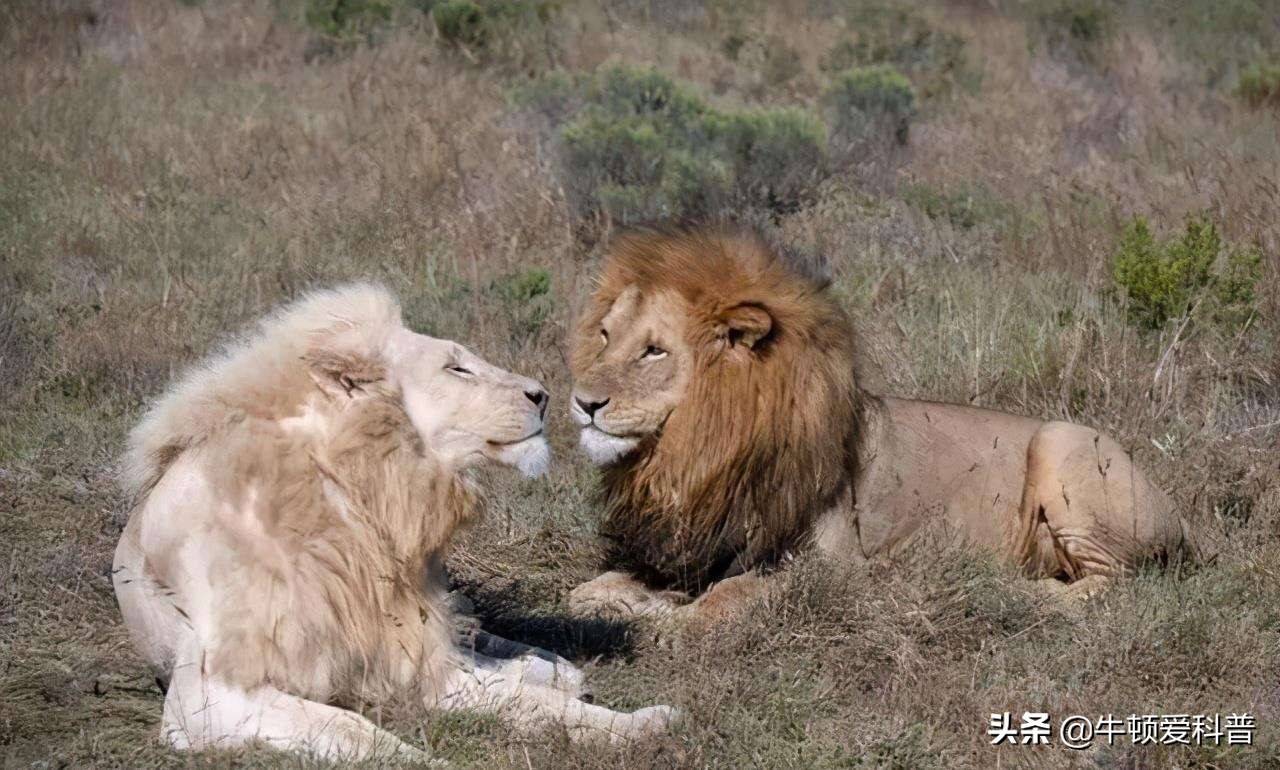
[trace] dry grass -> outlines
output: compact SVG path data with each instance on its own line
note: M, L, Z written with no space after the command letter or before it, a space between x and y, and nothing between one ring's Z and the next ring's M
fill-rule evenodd
M528 483L495 473L492 514L457 553L452 570L492 628L570 653L589 668L600 702L621 706L675 702L689 717L671 739L620 750L574 747L555 734L520 742L498 720L386 713L390 725L464 766L1275 767L1280 761L1280 138L1280 116L1239 105L1151 25L1123 23L1085 68L1028 44L1032 24L1016 9L950 1L923 9L925 18L965 38L971 79L927 102L906 150L829 180L815 205L778 223L788 242L829 256L840 294L862 324L888 390L1083 421L1113 432L1168 487L1217 555L1210 563L1136 576L1073 613L982 555L930 538L864 574L801 560L777 602L711 638L655 646L641 630L566 621L559 598L594 569L592 474L575 452L567 419L551 424L560 464L547 481ZM479 63L435 39L428 23L407 13L374 44L306 62L309 36L296 3L30 2L3 5L0 14L0 544L0 754L6 766L300 765L260 750L192 759L168 753L156 740L162 699L128 646L109 587L110 556L127 511L111 476L125 431L176 370L273 305L307 288L356 277L383 280L402 296L412 325L466 341L495 362L541 377L565 406L565 325L585 292L603 231L571 218L547 143L507 102L506 90L524 76L508 62ZM843 34L826 4L696 5L673 22L669 2L564 3L543 59L582 71L608 61L658 65L728 104L813 105L821 88L820 51ZM1234 242L1257 244L1267 261L1255 319L1244 333L1202 325L1147 334L1128 324L1108 266L1122 224L1138 212L1168 229L1205 210ZM990 711L1084 713L1254 712L1261 728L1254 749L990 749L983 733ZM909 188L984 190L1001 214L963 226L924 214L900 193ZM721 42L742 29L755 44L796 49L799 69L780 84L761 50L730 58ZM550 273L551 294L525 302L504 287L534 268Z

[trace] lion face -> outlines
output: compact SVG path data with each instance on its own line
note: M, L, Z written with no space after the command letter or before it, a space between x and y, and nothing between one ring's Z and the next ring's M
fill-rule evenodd
M417 334L402 328L391 334L386 344L389 378L400 390L406 412L424 442L445 462L463 469L487 460L516 467L530 477L544 473L551 458L543 433L548 394L539 382L493 366L458 343Z
M571 408L581 428L581 445L596 463L608 466L600 479L606 511L598 531L610 544L609 565L641 574L658 584L696 590L739 565L767 563L789 550L847 486L861 398L855 375L854 336L847 318L822 281L794 268L790 258L750 231L713 230L648 230L620 235L609 247L600 276L576 327L570 359L576 384Z
M594 463L608 465L633 452L645 438L659 433L673 410L682 402L694 362L685 337L685 320L688 314L682 299L671 291L644 296L636 286L627 287L608 308L594 331L583 328L575 352L575 362L586 365L578 367L570 413L581 428L580 444Z

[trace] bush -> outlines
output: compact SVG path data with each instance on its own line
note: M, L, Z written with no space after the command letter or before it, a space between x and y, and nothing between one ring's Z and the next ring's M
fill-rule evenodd
M848 28L855 31L853 36L840 39L820 57L819 68L833 75L855 67L889 63L901 71L910 73L920 85L924 97L946 93L961 78L967 74L964 39L952 32L937 29L923 16L909 8L864 2L850 5L845 15Z
M1051 54L1078 60L1087 64L1096 64L1099 57L1099 46L1109 38L1115 25L1113 6L1105 0L1056 0L1041 8L1037 14L1038 26Z
M550 315L553 308L550 273L544 268L534 267L526 270L503 276L492 282L489 288L491 293L499 299L506 314L510 330L518 343L522 344L537 335Z
M815 186L825 175L825 129L811 114L790 108L732 112L713 109L696 94L657 71L619 66L604 70L591 79L574 83L559 78L554 86L523 88L516 98L527 108L562 123L557 131L563 180L576 212L585 217L600 211L623 223L658 218L699 218L729 210L756 209L778 214L795 211L811 201ZM576 88L576 97L565 92Z
M1155 42L1165 49L1178 54L1203 74L1206 86L1217 87L1248 68L1261 57L1272 56L1280 49L1280 26L1276 22L1275 4L1269 0L1146 0L1142 3L1130 3L1125 9L1147 33L1155 33Z
M393 9L392 0L307 0L305 11L305 19L308 25L328 38L344 40L366 36L379 26L390 21Z
M848 144L871 138L884 131L890 132L898 142L904 144L907 139L910 121L915 113L915 94L910 82L899 72L890 65L873 65L850 69L837 77L824 94L823 101L829 113L835 141Z
M412 0L418 9L431 15L440 38L452 45L462 48L473 57L481 55L488 61L502 61L515 64L522 69L555 65L555 53L548 30L559 7L559 0L485 0L479 3L472 0Z
M660 185L668 150L668 143L651 120L636 116L620 117L602 110L593 109L565 128L561 135L568 165L598 179L602 183L640 187Z
M740 201L765 208L776 213L791 213L808 204L825 162L824 150L825 132L821 124L808 113L797 109L777 109L728 114L711 113L703 125L718 157L729 165L736 187L736 196Z
M706 107L698 97L656 70L619 66L606 70L602 81L590 96L608 114L624 118L634 116L659 121L675 131L687 131L706 111Z
M902 194L903 200L921 210L931 219L945 219L954 227L967 230L984 223L1001 221L1010 215L1009 206L996 198L986 186L981 184L946 190L939 190L926 184L914 184L906 187Z
M430 16L438 35L448 44L464 48L473 55L485 54L489 57L531 65L533 56L551 58L550 42L545 34L547 26L558 9L558 0L379 0L305 0L305 17L307 24L321 34L320 45L329 53L362 40L370 40L376 31L391 24L399 11L413 9Z
M1138 217L1125 230L1113 263L1114 279L1128 296L1130 317L1148 329L1159 329L1172 319L1179 319L1203 306L1214 321L1235 326L1244 322L1254 313L1255 287L1261 276L1261 255L1255 248L1225 248L1215 225L1206 219L1190 218L1182 236L1162 242L1156 240L1144 218Z
M732 61L736 61L740 53L749 40L747 36L740 32L732 32L724 37L721 45L721 49L725 56Z
M1110 22L1109 12L1104 6L1097 4L1086 4L1081 7L1066 9L1060 12L1068 34L1072 39L1086 43L1090 43L1103 39L1106 35Z
M580 79L559 70L517 85L510 93L512 104L526 113L536 114L553 126L561 124L572 114L583 106L583 86Z
M789 45L781 37L769 37L765 42L762 75L764 84L770 88L778 88L795 79L804 72L803 60L798 51Z
M1236 94L1247 102L1250 106L1257 107L1268 105L1280 108L1280 64L1266 63L1255 63L1241 72L1236 88Z
M443 39L452 43L473 47L481 47L486 41L486 18L479 5L469 0L446 0L430 8L437 30Z

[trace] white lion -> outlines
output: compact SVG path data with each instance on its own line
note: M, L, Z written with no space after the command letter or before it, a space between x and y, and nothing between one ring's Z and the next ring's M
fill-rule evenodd
M161 735L177 749L221 748L259 739L275 747L333 758L424 756L361 715L329 703L353 705L408 693L429 707L499 709L522 728L556 721L576 737L630 738L665 730L672 711L663 705L624 714L581 701L583 673L551 653L491 637L483 647L517 657L489 658L455 644L442 566L451 536L478 512L477 494L467 470L489 459L537 476L549 465L549 451L541 430L548 396L539 383L494 367L456 343L415 334L403 327L397 302L382 288L358 285L311 295L263 321L255 335L189 374L157 404L130 437L123 482L137 503L115 554L114 583L123 616L139 650L167 686Z

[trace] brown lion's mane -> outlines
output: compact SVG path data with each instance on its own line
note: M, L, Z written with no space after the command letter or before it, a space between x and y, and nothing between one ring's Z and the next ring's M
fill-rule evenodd
M822 283L804 275L758 234L736 230L639 231L618 238L606 259L601 280L579 331L581 340L590 339L604 314L627 286L637 285L643 294L672 289L686 300L689 310L687 341L694 352L694 369L685 399L671 414L660 434L603 474L606 517L600 530L610 544L610 566L630 569L654 583L698 591L708 583L746 569L768 565L805 539L816 518L847 491L854 470L858 421L864 404L855 369L856 342L849 320ZM750 351L729 356L724 339L724 313L744 303L766 309L773 321L771 332Z

